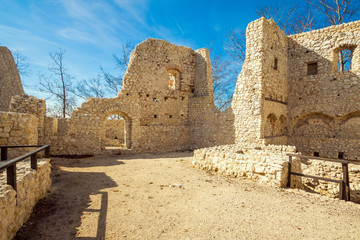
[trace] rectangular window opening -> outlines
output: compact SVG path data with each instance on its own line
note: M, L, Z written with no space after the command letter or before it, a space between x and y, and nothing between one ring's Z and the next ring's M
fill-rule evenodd
M307 66L307 75L314 75L318 74L318 63L316 62L314 63L308 63Z
M344 49L340 51L339 50L338 57L338 70L339 72L343 72L351 70L352 54L352 49Z
M274 60L274 68L273 66L274 70L278 70L278 60L276 57Z
M320 157L319 152L315 152L313 153L314 157L319 157L319 155Z

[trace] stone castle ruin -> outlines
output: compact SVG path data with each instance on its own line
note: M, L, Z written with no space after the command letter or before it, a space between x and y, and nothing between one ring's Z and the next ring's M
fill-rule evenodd
M360 21L330 27L290 36L286 36L273 21L262 18L250 23L247 28L246 59L238 78L232 104L226 111L220 112L214 104L212 87L213 83L209 53L207 49L194 50L169 43L163 40L149 39L139 44L132 53L121 91L116 98L90 98L71 114L71 118L61 119L45 117L46 101L23 94L18 73L8 50L0 49L0 90L1 94L0 107L4 112L0 112L0 144L50 144L52 155L90 155L102 153L108 148L115 148L122 152L157 152L196 149L194 156L194 165L234 176L242 175L252 179L284 187L286 173L287 153L299 152L303 154L337 158L360 159L360 49ZM321 172L325 176L341 170L332 165L309 163L305 167L298 163L303 172ZM353 194L360 194L360 179L359 170L354 168L351 174ZM328 184L312 184L314 190L335 194L339 186ZM346 66L339 64L339 55L342 51L351 55L351 63ZM349 71L339 71L350 67Z
M23 95L24 93L20 78L15 62L11 53L9 49L0 45L0 103L0 111L9 111L9 107L11 99L11 97L18 95Z

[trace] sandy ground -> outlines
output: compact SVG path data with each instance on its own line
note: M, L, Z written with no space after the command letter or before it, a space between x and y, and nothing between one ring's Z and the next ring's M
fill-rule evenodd
M360 205L328 198L327 197L296 190L290 190L261 185L245 179L236 179L208 173L192 167L192 152L178 152L161 154L122 156L98 156L81 159L54 158L52 162L53 170L52 174L53 184L48 196L39 202L31 218L18 233L15 239L221 239L360 239Z

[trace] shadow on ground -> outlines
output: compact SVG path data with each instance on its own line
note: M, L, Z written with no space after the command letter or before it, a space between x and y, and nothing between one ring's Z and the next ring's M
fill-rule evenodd
M106 166L112 166L125 164L117 158L104 158L92 157L94 158L76 159L70 159L56 158L51 161L52 167L51 177L54 182L46 197L40 200L36 206L29 220L18 232L14 239L90 239L104 239L106 228L106 218L108 202L108 193L104 189L118 186L115 182L103 172L92 172L90 167L86 172L79 171L79 167ZM92 237L86 237L78 236L78 230L84 222L84 217L92 213L96 216L95 221L91 221L93 232ZM91 197L98 197L100 200L100 206L91 206Z

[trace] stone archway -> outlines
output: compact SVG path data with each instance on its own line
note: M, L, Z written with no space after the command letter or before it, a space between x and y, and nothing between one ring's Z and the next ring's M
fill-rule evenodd
M132 125L132 119L128 115L123 112L116 110L112 110L105 113L101 119L101 139L103 147L121 147L130 149L132 145L131 139ZM121 132L124 134L121 136Z

